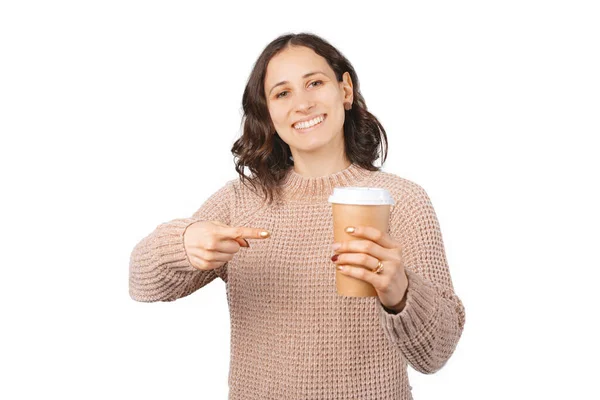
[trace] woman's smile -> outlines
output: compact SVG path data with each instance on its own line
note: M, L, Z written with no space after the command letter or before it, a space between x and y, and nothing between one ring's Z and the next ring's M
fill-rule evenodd
M322 115L312 120L300 123L295 124L292 126L295 131L302 134L312 131L320 127L325 121L327 114L322 114Z

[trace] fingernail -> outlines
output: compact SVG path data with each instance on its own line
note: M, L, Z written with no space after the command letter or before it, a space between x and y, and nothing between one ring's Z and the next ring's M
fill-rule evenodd
M339 249L341 247L341 243L334 243L332 246L332 250L334 251Z
M331 259L333 262L337 261L337 260L339 256L340 255L335 254L337 255L332 256Z
M344 269L345 268L341 265L339 265L336 267L339 271L343 271Z
M262 231L261 233L260 231L260 236L264 238L266 238L270 236L270 233L267 231Z
M354 233L355 229L354 227L350 226L348 227L344 230L348 233Z
M247 246L248 247L250 247L249 242L245 239L243 239Z

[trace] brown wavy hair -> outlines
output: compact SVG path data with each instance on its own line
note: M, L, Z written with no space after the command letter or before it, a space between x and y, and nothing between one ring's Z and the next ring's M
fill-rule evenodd
M344 72L349 72L353 85L353 102L351 110L345 110L344 133L345 153L350 162L370 171L377 171L381 168L373 165L380 155L380 146L383 152L382 165L387 157L387 136L383 127L376 117L368 111L365 101L361 93L358 77L352 65L336 48L319 36L309 33L298 33L279 36L265 47L255 63L244 91L242 100L243 114L242 120L243 128L242 136L233 143L231 151L236 159L235 168L244 184L246 179L250 182L255 193L258 186L269 204L281 194L281 183L289 168L294 165L290 148L276 132L270 116L264 91L264 81L268 64L272 57L291 46L306 46L324 58L335 73L337 81L341 83ZM254 176L248 178L244 173L244 167L248 167Z

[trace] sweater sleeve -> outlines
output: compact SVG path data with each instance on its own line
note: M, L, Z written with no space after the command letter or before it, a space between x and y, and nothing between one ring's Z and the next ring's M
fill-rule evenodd
M408 283L405 307L400 313L393 313L386 311L380 301L380 321L389 340L400 349L409 364L416 370L425 374L432 374L441 369L451 356L457 345L465 324L465 312L463 304L454 292L446 257L439 223L429 197L423 188L415 183L407 199L399 204L392 214L390 230L391 236L401 243Z
M231 212L234 201L233 181L229 181L221 188L207 199L197 211L190 218L181 218L160 224L134 247L130 257L129 268L129 294L132 299L141 302L172 301L186 296L208 284L218 276L226 282L228 262L216 269L205 271L199 270L192 265L185 250L183 236L188 226L196 222L216 220L228 225L231 223Z

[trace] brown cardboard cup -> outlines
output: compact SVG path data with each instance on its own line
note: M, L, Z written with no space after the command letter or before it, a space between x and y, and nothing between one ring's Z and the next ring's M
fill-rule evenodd
M334 242L340 242L354 240L364 240L360 237L354 236L345 232L345 227L362 225L375 227L383 232L387 232L391 206L395 204L394 200L386 189L370 187L336 187L328 200L332 205L332 209L334 236ZM378 296L372 285L362 280L343 274L336 269L336 290L339 295L354 297L365 297ZM358 265L352 266L366 268Z

